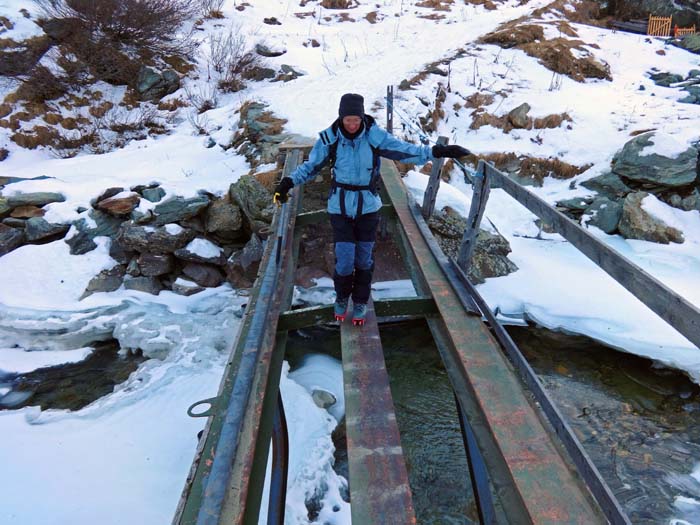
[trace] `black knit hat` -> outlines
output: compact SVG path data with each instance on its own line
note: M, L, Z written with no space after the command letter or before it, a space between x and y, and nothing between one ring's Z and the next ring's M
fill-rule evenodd
M362 96L358 94L348 93L341 97L339 108L339 116L341 119L346 116L364 116L364 105L363 107L364 100Z

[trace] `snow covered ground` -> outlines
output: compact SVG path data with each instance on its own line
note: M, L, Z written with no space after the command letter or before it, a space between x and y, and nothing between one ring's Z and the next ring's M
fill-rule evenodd
M112 264L106 239L98 239L99 249L81 256L71 256L64 242L22 247L0 259L0 372L20 371L87 357L86 342L115 337L124 350L139 348L152 357L112 394L77 412L22 410L0 412L0 487L0 522L9 524L94 523L166 524L172 517L203 423L186 417L189 404L214 394L239 322L234 314L246 300L226 285L186 298L164 291L157 297L126 290L79 299L89 279ZM589 51L610 65L613 80L578 83L563 76L552 90L553 74L521 51L474 43L479 36L549 3L545 0L509 1L490 12L479 6L454 4L441 21L419 18L434 12L404 0L364 3L349 11L355 22L339 22L334 11L282 0L257 0L240 12L227 0L224 19L206 21L199 38L238 25L251 43L260 41L288 52L268 61L273 67L289 64L306 75L288 83L254 82L244 91L219 97L219 106L205 113L207 130L218 143L228 143L238 125L236 110L247 100L264 101L276 115L289 119L285 130L313 137L336 117L339 95L350 91L365 95L365 108L383 121L385 87L417 74L425 65L465 49L465 55L451 63L445 118L436 132L480 154L507 152L557 158L575 165L593 164L576 182L605 173L612 158L635 130L654 128L683 147L698 139L699 106L678 103L682 91L655 86L644 74L652 68L682 74L700 66L700 58L653 39L574 24L582 41L600 46ZM504 315L529 319L551 328L589 335L614 347L679 368L700 384L700 352L556 234L537 240L533 216L498 189L493 191L485 215L510 242L519 271L479 286L489 303ZM169 195L193 196L201 189L221 196L249 167L244 157L208 144L183 116L171 135L133 142L119 151L60 160L44 150L20 150L0 128L0 146L10 150L10 158L0 164L1 177L51 177L7 185L2 192L58 191L67 201L48 205L47 221L73 221L104 188L158 182ZM311 360L281 382L285 404L304 408L290 414L293 449L309 451L292 460L287 523L308 523L303 502L318 486L327 485L326 502L341 505L341 511L325 517L329 523L349 523L349 512L338 496L344 482L331 471L333 417L313 404L309 392L317 385L302 378L338 374L338 363ZM679 245L661 245L594 233L694 304L700 304L700 213L679 211L654 200L644 205L684 232L686 241ZM535 117L567 112L574 122L554 129L501 131L488 125L471 131L469 112L450 109L480 88L496 95L488 111L500 116L526 101ZM434 97L445 77L430 75L412 91L396 91L396 127L406 139L419 140L412 127ZM1 37L24 38L41 32L18 12L23 7L35 12L34 3L18 0L0 0L0 13L17 24ZM535 192L550 202L591 193L569 181L548 180ZM447 204L467 214L470 189L456 177L452 185L442 185L437 207ZM316 289L303 292L305 301L329 302L330 286L322 281ZM415 171L404 180L417 197L421 195L427 178ZM677 502L681 516L697 516L697 500ZM205 89L206 73L186 81L190 90ZM409 288L404 284L374 285L401 296ZM282 25L264 25L261 19L275 16ZM378 12L376 25L364 18L370 12ZM303 46L310 38L319 41L320 47ZM0 95L14 86L0 83Z

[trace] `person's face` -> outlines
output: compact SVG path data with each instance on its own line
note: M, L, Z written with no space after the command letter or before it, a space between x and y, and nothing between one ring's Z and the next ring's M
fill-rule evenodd
M362 121L361 117L357 116L345 116L342 120L343 127L347 132L352 134L357 132L360 128Z

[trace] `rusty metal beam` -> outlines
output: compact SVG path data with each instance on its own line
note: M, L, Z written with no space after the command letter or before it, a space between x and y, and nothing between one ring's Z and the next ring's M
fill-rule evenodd
M345 397L346 423L352 522L356 524L389 525L408 525L416 523L409 483L382 349L374 307L371 300L368 305L367 319L364 327L354 327L349 319L341 324L341 340Z
M264 472L270 441L272 419L276 405L284 345L276 331L279 313L288 308L293 276L295 244L292 237L296 212L301 196L299 191L276 217L275 228L283 241L268 243L249 304L217 397L210 400L211 409L206 413L210 416L174 519L174 524L187 525L230 524L257 523ZM300 151L292 151L287 156L284 173L289 174L301 160Z
M417 262L416 269L421 274L418 281L426 284L432 293L441 317L433 320L443 338L436 337L449 376L456 394L468 415L508 523L560 524L565 523L593 524L606 522L593 498L555 440L554 434L545 423L537 409L530 403L529 396L480 317L468 315L431 252L411 214L406 190L395 167L390 163L383 163L382 176L402 229L409 244L408 248Z

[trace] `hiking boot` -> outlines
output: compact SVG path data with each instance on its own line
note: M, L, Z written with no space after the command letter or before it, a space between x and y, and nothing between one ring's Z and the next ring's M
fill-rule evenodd
M353 311L353 326L363 326L365 323L367 312L367 305L363 303L354 304Z
M334 306L334 316L337 321L342 322L345 320L348 306L348 299L336 299Z

